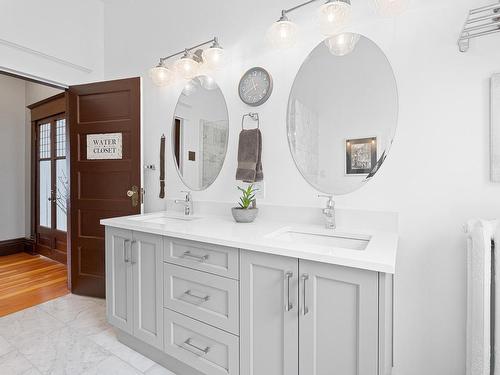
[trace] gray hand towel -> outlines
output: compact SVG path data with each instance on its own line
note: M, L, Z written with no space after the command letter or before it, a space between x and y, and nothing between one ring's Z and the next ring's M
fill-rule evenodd
M236 180L240 180L246 182L257 182L263 180L263 174L261 157L262 149L262 136L260 130L258 129L241 130L239 138L238 153L238 166L236 174Z

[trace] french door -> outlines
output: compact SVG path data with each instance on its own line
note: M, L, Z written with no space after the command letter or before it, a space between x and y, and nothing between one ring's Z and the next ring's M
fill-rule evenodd
M37 236L36 247L38 252L50 258L65 264L67 260L67 206L69 199L69 177L66 158L67 148L66 115L62 113L51 117L36 121L36 176L37 205L36 216Z

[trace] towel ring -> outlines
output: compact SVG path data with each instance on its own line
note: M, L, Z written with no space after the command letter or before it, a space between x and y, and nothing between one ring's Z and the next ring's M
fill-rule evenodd
M241 124L242 130L246 130L244 128L244 123L245 117L249 117L253 120L257 122L257 129L261 128L260 127L260 125L259 114L257 113L249 112L251 113L243 114Z

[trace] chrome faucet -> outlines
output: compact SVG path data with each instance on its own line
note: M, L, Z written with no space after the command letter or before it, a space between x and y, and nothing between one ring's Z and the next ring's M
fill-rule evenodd
M328 229L336 229L335 212L335 203L333 199L333 195L318 195L318 197L323 197L328 199L326 203L326 207L322 209L323 216L324 214L325 216L325 227Z
M187 215L192 215L194 214L193 203L191 192L187 191L181 191L181 192L186 194L184 200L177 200L176 198L175 203L178 204L183 204L184 206L184 214Z

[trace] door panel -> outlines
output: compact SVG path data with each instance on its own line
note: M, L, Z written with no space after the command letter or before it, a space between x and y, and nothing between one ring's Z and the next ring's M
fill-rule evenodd
M67 177L66 142L66 123L65 114L63 113L33 122L35 134L34 162L36 170L35 175L35 215L36 251L52 259L67 264L67 204L69 196L69 182Z
M163 350L163 264L162 260L163 240L161 236L138 232L134 232L134 237L131 263L132 263L134 286L134 327L133 332L136 337L147 343Z
M106 267L107 281L106 285L107 297L107 315L109 323L131 334L133 331L133 294L132 296L133 283L130 258L131 258L132 231L108 227L106 230L106 242L107 252Z
M141 213L141 204L133 206L132 201L127 195L127 191L134 186L140 187L141 180L140 157L140 78L127 79L69 87L70 156L71 162L71 231L70 236L71 252L71 280L73 293L98 297L105 297L104 263L104 230L99 223L100 219ZM87 134L122 133L122 158L117 160L87 160Z
M241 251L240 256L240 347L241 375L298 375L298 307L297 300L298 296L297 287L298 259L246 251ZM292 305L287 312L288 299ZM290 285L286 273L290 273Z
M346 375L377 375L378 368L378 276L376 272L300 260L299 269L301 277L299 289L300 301L299 335L300 339L299 358L300 374L321 375L341 374Z

